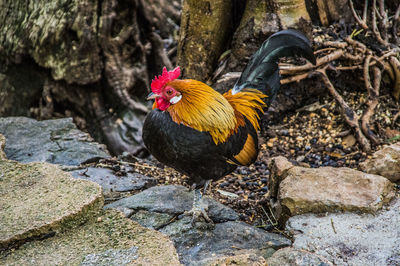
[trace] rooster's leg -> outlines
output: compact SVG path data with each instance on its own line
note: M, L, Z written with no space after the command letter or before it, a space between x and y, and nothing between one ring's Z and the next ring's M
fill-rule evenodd
M191 222L192 226L194 226L196 221L202 216L208 223L213 223L213 222L209 217L207 213L208 208L208 204L203 200L203 197L200 189L195 189L194 192L194 198L192 208L190 211L186 212L186 215L192 215L192 219ZM209 182L209 181L207 181L204 187L204 194L208 186Z

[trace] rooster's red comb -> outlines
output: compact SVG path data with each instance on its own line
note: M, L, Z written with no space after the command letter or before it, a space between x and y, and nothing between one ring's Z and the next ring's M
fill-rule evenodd
M178 66L173 70L168 72L166 67L163 68L163 73L157 77L157 76L152 80L151 87L153 93L157 94L161 92L161 90L167 82L178 78L180 75L181 71L179 66Z

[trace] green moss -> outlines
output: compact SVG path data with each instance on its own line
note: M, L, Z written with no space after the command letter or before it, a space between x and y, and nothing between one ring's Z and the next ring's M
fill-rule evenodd
M32 237L39 237L50 232L67 230L76 226L91 218L95 214L99 212L103 205L103 198L100 186L89 181L74 179L68 174L58 169L56 166L45 163L40 163L22 164L14 161L2 160L0 163L0 171L3 177L0 187L0 219L0 247L5 247L21 243Z
M97 1L64 0L54 1L40 0L28 2L26 1L4 0L0 12L0 48L0 55L6 57L13 57L20 54L28 54L41 66L51 69L54 79L64 79L70 83L75 82L81 84L85 84L99 80L101 73L102 60L99 55L100 50L96 39L97 23ZM85 53L76 48L83 42L90 53Z
M32 265L33 260L35 265L49 265L49 263L55 265L79 265L88 254L99 253L112 249L127 249L135 246L138 247L138 258L131 263L136 265L140 264L149 265L179 265L178 257L171 241L160 233L142 227L136 223L124 218L121 213L113 210L108 210L98 214L89 222L75 229L58 234L54 237L39 241L30 242L11 252L0 254L0 264L5 265Z

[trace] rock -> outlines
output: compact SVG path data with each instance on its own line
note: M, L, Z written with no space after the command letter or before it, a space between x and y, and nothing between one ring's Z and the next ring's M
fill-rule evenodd
M0 163L0 225L0 247L15 246L33 238L41 237L56 232L64 230L65 227L71 227L78 225L87 220L103 206L103 199L100 186L94 183L87 181L74 179L68 174L58 169L56 166L45 163L40 163L22 164L14 161L2 160Z
M174 242L175 246L179 253L181 262L190 265L206 265L215 259L224 258L234 255L253 254L254 250L259 253L266 253L279 248L290 245L291 241L277 234L270 233L238 221L238 216L236 212L208 197L205 198L209 205L209 216L216 223L214 228L210 228L210 225L203 223L196 223L196 227L191 226L191 217L185 216L182 218L178 216L192 208L193 198L193 192L189 192L185 187L169 185L165 186L153 187L133 196L115 202L107 205L106 208L116 208L122 211L132 219L147 227L156 228L161 232L170 237ZM239 250L241 253L237 254Z
M122 213L112 210L107 210L100 213L88 222L77 228L60 233L52 237L39 241L28 242L18 249L2 253L0 253L0 265L6 265L109 265L180 265L176 251L171 241L165 235L153 230L147 229L132 221L123 217Z
M299 266L328 266L333 264L325 258L309 251L294 248L290 247L285 248L281 249L274 253L271 257L267 259L267 266L280 266L284 265Z
M98 254L90 254L85 257L83 261L80 265L83 266L97 266L120 265L125 265L136 260L138 256L137 253L137 247L132 247L128 249L110 249Z
M359 166L361 170L368 173L375 174L383 176L387 178L392 182L396 182L400 181L400 143L396 143L389 146L387 146L380 150L374 153L371 159L368 159L360 164Z
M4 152L5 144L6 140L4 136L0 134L0 160L6 159L6 156Z
M288 161L286 157L280 156L278 156L271 159L268 164L268 168L270 169L270 177L268 183L269 193L270 197L275 198L277 198L278 193L279 189L279 185L286 176L285 174L287 170L293 167L293 164Z
M122 209L127 208L135 210L146 210L150 212L173 214L174 215L183 213L187 211L191 210L193 202L193 192L189 192L187 188L180 186L169 185L167 186L163 186L153 187L130 197L122 199L113 203L106 205L106 208L113 208ZM205 201L209 204L209 217L215 222L229 221L238 220L238 214L233 210L208 197L205 197Z
M385 178L377 175L367 174L359 171L344 167L340 168L327 167L315 168L306 168L295 166L286 171L280 179L283 181L279 184L278 203L275 210L280 222L285 222L288 217L310 212L318 213L344 211L375 212L392 199L395 195L395 188L393 184Z
M233 265L254 266L263 266L267 265L265 259L262 257L255 254L249 253L251 254L243 254L232 256L230 256L214 259L207 263L208 266L222 266Z
M106 199L111 198L115 198L120 197L123 192L130 192L147 188L151 187L157 184L157 180L151 177L149 177L136 173L132 173L126 172L125 176L119 176L115 175L111 169L98 167L87 167L87 168L76 170L70 172L73 177L92 181L102 186L104 196Z
M216 224L213 230L208 229L204 230L193 228L190 223L191 217L184 217L184 218L166 226L160 229L161 232L169 236L174 242L176 248L180 256L182 263L186 265L204 265L213 257L225 257L228 255L235 255L236 252L241 251L258 249L258 253L272 248L275 250L290 245L291 241L285 238L280 235L267 232L249 225L243 222L235 221L230 221Z
M24 117L9 117L5 118L0 118L0 134L3 134L7 140L7 144L4 151L9 159L21 162L31 162L35 161L48 162L56 164L71 165L78 165L87 160L97 157L110 157L110 156L104 145L98 144L87 134L77 129L71 118L40 121Z
M160 228L165 225L171 220L172 220L174 216L169 214L163 213L151 212L143 210L138 210L140 211L135 212L130 218L145 227L149 228L156 229Z
M400 199L398 195L396 199L383 209L374 214L336 213L324 215L306 214L289 218L286 229L295 233L293 247L299 249L303 249L316 254L316 255L324 257L335 265L400 265L400 255L399 251L400 243Z

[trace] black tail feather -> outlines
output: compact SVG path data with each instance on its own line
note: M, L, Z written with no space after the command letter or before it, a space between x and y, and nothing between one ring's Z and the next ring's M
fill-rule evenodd
M289 56L293 57L298 56L302 56L314 64L317 63L309 41L303 34L295 30L289 29L275 33L267 39L256 53L252 57L239 79L234 86L233 93L235 93L245 88L254 88L259 90L269 96L269 101L273 99L280 87L280 78L278 64L279 58Z

